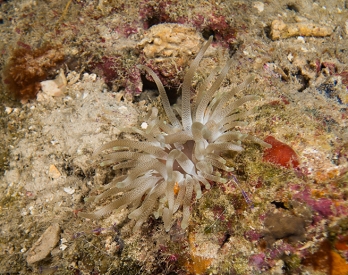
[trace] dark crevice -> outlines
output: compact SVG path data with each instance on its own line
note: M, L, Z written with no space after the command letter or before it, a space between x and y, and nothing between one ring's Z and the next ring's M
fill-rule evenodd
M298 71L295 75L296 78L299 83L299 84L303 85L298 89L298 92L302 92L309 87L309 80L306 76L302 75L301 71Z
M280 208L287 210L289 210L289 208L285 206L285 203L280 201L272 201L271 204L275 205L277 209Z
M234 43L229 45L229 57L231 58L237 51L240 47L242 43L240 42L236 43Z
M286 5L286 9L296 12L299 12L299 9L295 4L291 3Z
M157 85L156 87L156 83L149 80L142 74L141 77L143 85L143 91L150 90L154 91L155 89L157 97L159 95ZM165 87L165 90L168 97L169 101L171 105L175 104L180 95L180 94L176 88L171 88Z
M201 32L204 39L208 40L210 36L213 36L215 40L215 33L212 29L206 28L208 29L203 29L202 32Z

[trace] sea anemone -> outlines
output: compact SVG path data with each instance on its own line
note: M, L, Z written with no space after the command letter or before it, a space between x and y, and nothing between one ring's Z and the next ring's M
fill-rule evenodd
M152 213L156 218L162 217L166 232L170 229L174 219L174 214L182 208L181 228L186 229L189 223L191 201L194 197L198 199L202 197L202 187L210 189L210 182L226 183L228 180L221 175L222 171L232 172L233 168L226 166L226 161L221 154L229 151L242 152L241 141L248 139L261 145L269 147L264 141L238 131L238 127L246 125L242 120L253 111L249 111L237 109L247 101L258 99L256 95L247 95L235 101L231 100L236 93L244 89L252 81L252 77L227 92L217 92L231 65L230 59L218 75L215 69L200 86L197 91L196 103L192 106L190 102L190 89L193 76L205 52L213 40L211 36L201 49L189 68L184 78L182 92L181 106L173 109L170 104L163 85L158 77L150 68L141 65L137 66L152 76L158 88L167 120L158 119L158 110L154 106L146 119L147 129L132 129L137 133L144 137L147 141L117 140L105 144L95 151L93 155L98 155L103 152L101 166L112 165L114 170L128 168L128 174L115 177L111 182L103 187L104 192L91 199L97 201L110 197L116 197L114 201L93 213L78 213L82 218L97 219L116 209L130 207L129 219L135 220L134 230L139 229Z

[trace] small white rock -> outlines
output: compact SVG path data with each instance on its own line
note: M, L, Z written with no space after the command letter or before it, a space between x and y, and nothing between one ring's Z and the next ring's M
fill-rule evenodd
M97 79L97 75L95 74L91 74L90 76L93 81L95 81Z
M51 139L51 144L54 145L58 144L59 142L60 141L52 140Z
M5 107L5 111L8 115L9 114L13 111L13 108L9 107Z
M297 40L303 43L305 43L304 37L300 36L299 37L298 35Z
M58 76L53 80L48 80L40 82L41 86L42 92L46 94L54 97L63 95L65 91L67 83L63 70L61 70Z
M119 111L122 113L126 112L128 109L128 108L124 106L120 106L122 107L119 107Z
M142 130L143 129L147 129L148 125L146 122L143 122L141 125Z
M67 247L67 245L63 244L61 244L59 248L60 248L60 250L64 251Z
M43 92L49 95L54 96L61 96L63 94L62 92L59 88L57 84L52 80L45 80L47 81L43 81L39 84L41 84L41 88Z
M71 195L75 193L75 189L70 187L64 187L63 190L67 193Z
M290 62L292 62L294 58L295 57L291 54L293 53L289 53L287 57Z
M50 177L55 179L60 177L61 175L61 174L55 165L51 164L53 165L50 165L49 170L49 175Z
M254 3L253 7L257 9L260 14L263 10L264 12L264 3L257 1L255 2Z

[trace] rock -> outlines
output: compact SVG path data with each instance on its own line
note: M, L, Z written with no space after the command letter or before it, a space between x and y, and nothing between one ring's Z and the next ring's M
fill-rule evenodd
M265 219L264 223L266 230L264 233L264 238L267 244L271 245L277 240L282 239L286 239L289 243L293 242L304 241L306 238L306 227L311 224L312 220L312 213L310 209L305 205L297 202L293 200L289 205L291 209L290 211L279 208L272 212L267 213Z
M40 82L42 92L46 94L54 97L63 95L66 89L67 83L63 70L61 68L60 72L56 78L57 79L51 80L47 80Z
M30 249L27 256L27 262L28 264L32 264L44 259L45 258L49 255L52 250L57 244L59 241L60 229L59 224L55 223L46 229L46 230Z
M58 178L62 175L61 174L55 165L51 164L53 165L50 165L49 170L49 176L54 179Z
M138 47L142 48L144 55L148 58L156 58L160 61L166 58L180 57L189 55L190 56L195 56L201 48L202 38L197 32L194 28L178 24L172 24L168 23L166 24L160 24L156 25L149 29L144 39L139 43ZM186 63L184 59L183 62Z
M280 239L287 238L291 241L295 242L298 241L303 241L305 238L306 229L305 231L305 222L303 218L290 215L282 213L269 213L266 217L265 222L265 226L268 230L265 235L265 239L268 244L272 244L276 240Z
M182 69L187 67L198 52L202 46L203 38L194 28L178 24L165 23L156 25L150 28L145 35L144 39L138 44L138 47L141 51L141 59L143 59L143 64L153 69L162 81L165 86L177 87L181 84L182 80L180 76Z
M281 20L277 19L272 22L271 27L271 31L270 33L272 40L276 40L286 38L297 36L306 36L323 37L331 35L334 30L330 27L324 26L313 23L309 21L287 24Z
M257 1L253 3L253 7L257 9L259 13L263 12L264 10L264 3L259 1Z
M297 168L299 165L299 159L295 151L288 145L276 139L272 136L267 136L264 140L264 141L273 146L270 148L266 148L264 151L263 157L263 161L272 163L276 165L282 166L288 168Z

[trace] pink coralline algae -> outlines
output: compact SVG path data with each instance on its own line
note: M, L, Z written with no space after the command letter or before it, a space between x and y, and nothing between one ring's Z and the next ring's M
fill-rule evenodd
M258 232L255 230L250 230L244 233L245 238L249 240L250 241L258 241L261 237L262 235Z
M305 190L294 195L293 194L293 199L296 199L306 203L307 204L316 212L322 217L324 218L328 218L328 217L333 215L333 209L332 211L333 203L331 199L325 198L313 199L311 196L310 191L307 189Z
M118 56L113 56L111 57L107 56L103 56L100 61L91 64L91 70L104 78L105 83L110 87L115 86L116 89L125 88L125 94L135 95L136 96L140 94L142 90L142 86L141 75L139 69L135 66L131 67L127 69L123 63L122 57Z
M275 248L267 249L267 255L269 255L270 259L277 259L283 256L284 254L295 253L296 250L293 245L290 245L290 244L286 242L282 242L282 243L277 245Z
M229 25L225 17L225 16L215 14L217 13L212 13L208 18L204 18L202 21L200 17L198 17L198 18L194 23L198 30L199 30L203 33L213 33L214 35L215 40L219 42L222 46L227 47L235 41L237 34L237 30L236 28Z
M141 6L139 15L143 23L144 28L147 29L155 25L163 23L182 23L186 22L186 20L177 18L173 18L172 14L169 11L169 10L171 6L175 6L175 4L180 4L178 3L174 3L177 1L160 1L159 0L158 5L153 5L145 1Z
M138 31L136 27L138 24L138 22L133 22L133 24L127 24L121 25L116 28L115 29L116 32L123 35L123 36L127 37L127 38L133 34L136 34Z
M343 72L335 74L336 75L341 77L342 78L342 82L345 86L346 85L348 85L348 76L348 71L343 71ZM347 86L347 90L348 88L348 86Z
M267 270L269 267L268 263L266 261L266 257L264 253L261 253L257 254L250 256L249 261L250 264L255 267L259 269L260 270Z
M104 78L106 84L110 85L113 81L119 77L119 68L122 66L120 57L110 57L104 56L100 61L100 62L93 63L92 66L96 72Z

